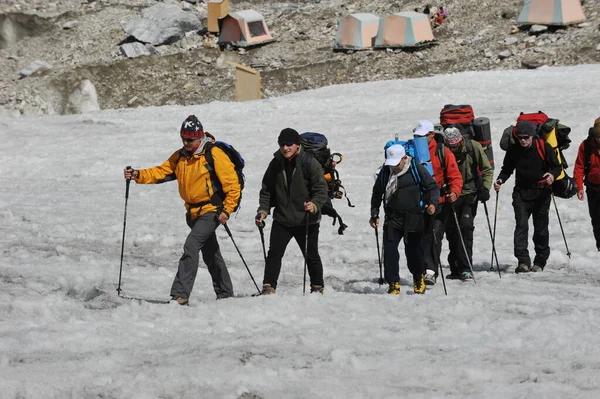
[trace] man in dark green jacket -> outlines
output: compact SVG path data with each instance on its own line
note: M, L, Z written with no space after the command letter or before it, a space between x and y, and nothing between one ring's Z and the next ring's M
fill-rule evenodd
M312 292L323 292L324 287L322 263L318 251L318 239L321 210L328 198L327 185L320 164L300 146L300 136L296 130L288 128L282 130L278 138L280 149L276 152L264 175L260 192L258 212L254 221L259 227L264 225L264 221L273 206L273 225L271 229L269 248L264 274L262 294L274 294L280 272L282 259L289 241L294 237L306 259Z

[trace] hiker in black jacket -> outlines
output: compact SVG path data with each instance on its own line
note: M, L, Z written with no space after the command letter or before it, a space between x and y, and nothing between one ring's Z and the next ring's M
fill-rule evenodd
M278 138L280 149L276 152L264 175L260 192L258 212L254 221L259 227L264 225L264 221L273 206L273 224L271 230L269 248L264 274L262 294L271 294L275 293L280 272L282 259L289 241L294 237L306 259L312 292L323 293L324 288L322 263L318 251L318 240L321 211L328 197L327 186L320 164L309 154L304 152L300 144L300 136L296 130L289 128L282 130ZM308 224L308 253L305 254L307 222Z
M385 218L383 228L383 235L385 278L389 285L388 293L398 295L400 291L399 276L399 257L398 246L403 237L408 268L413 276L413 291L422 295L425 291L425 284L423 279L424 269L424 244L423 240L424 230L424 207L429 215L434 214L439 198L439 187L433 178L422 165L415 162L407 155L403 146L398 144L389 147L386 151L386 162L377 176L373 189L371 200L371 216L369 224L377 230L379 222L379 212L380 204L384 201Z
M516 170L515 186L512 194L516 225L514 235L514 255L519 260L515 273L531 272L541 272L545 266L550 253L549 242L548 217L552 191L550 186L562 171L561 166L553 149L548 143L535 136L536 132L535 125L528 121L520 121L516 127L517 144L511 145L507 150L501 171L493 186L497 193L503 184ZM536 256L532 268L528 248L528 220L532 215L534 231L533 239Z

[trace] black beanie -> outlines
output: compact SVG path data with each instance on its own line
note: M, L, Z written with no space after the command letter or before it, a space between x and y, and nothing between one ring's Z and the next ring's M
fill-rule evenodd
M278 138L278 142L281 146L282 143L289 143L300 144L300 137L299 133L295 130L291 128L286 128L281 131L279 136Z
M525 121L520 121L516 126L516 134L519 135L523 135L534 136L536 132L536 128L534 124L530 121L524 120Z

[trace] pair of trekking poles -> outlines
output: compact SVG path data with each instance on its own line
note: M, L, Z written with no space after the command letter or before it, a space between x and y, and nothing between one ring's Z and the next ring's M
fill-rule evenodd
M122 240L120 262L119 278L117 290L118 296L121 296L121 287L123 264L124 252L125 236L126 230L127 210L130 186L131 180L127 178L126 182L125 199L124 216ZM227 224L223 224L224 227L242 261L252 280L257 290L259 296L262 294L240 250L235 241L230 229ZM265 226L264 221L258 228L260 233L263 252L265 263L266 265L267 258L265 244L264 234L263 230ZM308 212L306 212L305 235L305 253L307 255L308 247L308 230L309 226L308 222L309 220ZM307 260L307 256L305 254L304 266L304 280L303 295L306 290ZM127 165L126 169L130 169L132 167Z

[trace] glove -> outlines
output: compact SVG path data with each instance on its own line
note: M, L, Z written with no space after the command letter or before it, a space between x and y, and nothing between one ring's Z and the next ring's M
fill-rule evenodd
M484 202L488 201L490 198L490 194L489 189L486 188L482 186L479 190L478 193L478 197L479 201Z
M257 227L264 227L265 225L264 218L265 220L266 216L264 213L258 212L255 217L255 223Z
M371 211L371 218L378 218L379 216L379 209L377 208L372 208Z

